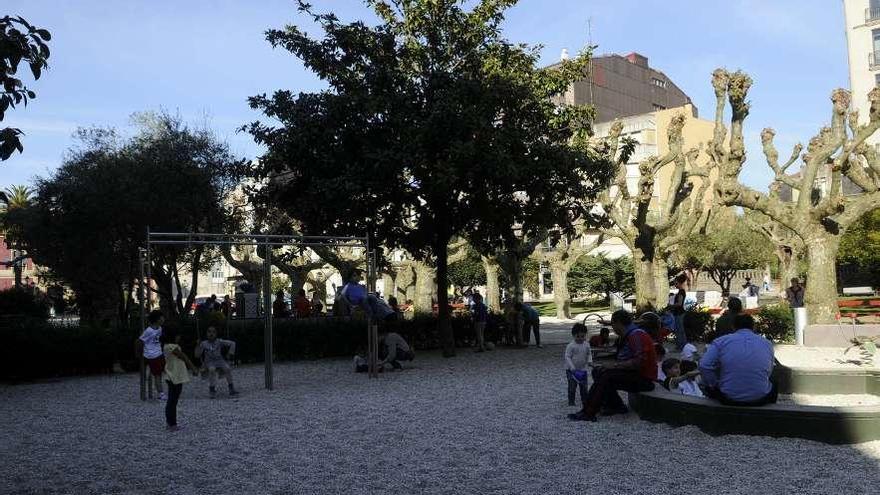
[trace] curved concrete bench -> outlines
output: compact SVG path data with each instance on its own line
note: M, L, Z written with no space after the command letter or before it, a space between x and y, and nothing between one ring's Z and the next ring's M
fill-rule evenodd
M658 388L649 393L629 393L629 404L643 420L666 423L675 426L694 425L711 435L738 434L801 438L833 444L847 444L880 440L880 406L835 407L777 404L758 407L725 406L714 400L681 395ZM780 393L831 394L835 393L862 394L877 394L880 390L880 379L875 371L805 370L782 368L777 374Z

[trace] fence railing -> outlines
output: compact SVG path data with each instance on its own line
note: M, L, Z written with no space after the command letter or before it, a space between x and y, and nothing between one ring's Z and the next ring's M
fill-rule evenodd
M875 21L880 21L880 8L869 8L871 7L865 9L865 22L867 23Z

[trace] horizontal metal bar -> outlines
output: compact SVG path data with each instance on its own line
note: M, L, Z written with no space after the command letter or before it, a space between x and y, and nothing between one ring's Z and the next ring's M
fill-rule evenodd
M368 237L346 236L313 236L291 235L269 234L231 234L209 233L184 233L150 232L149 237L167 237L171 236L190 237L218 237L268 239L285 239L294 238L308 240L329 240L352 241L366 241Z
M323 242L268 242L252 241L254 242L242 241L212 240L199 240L195 239L190 241L184 240L148 240L149 245L190 245L194 244L207 245L219 245L262 246L303 246L308 247L312 246L317 247L344 247L365 248L365 246L358 244L346 244Z

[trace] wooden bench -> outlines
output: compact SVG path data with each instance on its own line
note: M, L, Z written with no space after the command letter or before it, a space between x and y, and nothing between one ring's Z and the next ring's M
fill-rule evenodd
M873 295L876 293L872 287L863 286L861 287L846 287L842 289L842 294L845 296L868 295Z

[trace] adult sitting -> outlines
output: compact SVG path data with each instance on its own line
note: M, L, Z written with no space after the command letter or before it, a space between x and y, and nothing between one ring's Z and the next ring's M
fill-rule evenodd
M614 363L594 367L593 374L594 382L583 402L583 408L580 412L568 415L570 419L595 422L600 411L604 416L629 412L617 392L621 390L631 392L652 391L657 377L657 367L653 340L649 334L633 323L632 315L624 310L618 310L611 315L612 328L622 342Z
M730 297L727 304L727 310L718 319L715 324L716 338L725 335L733 333L736 329L734 327L734 318L738 315L742 313L743 307L741 299L734 297Z
M775 403L777 399L777 389L770 379L774 363L774 353L772 344L765 338L754 333L754 319L749 314L740 314L735 316L733 321L735 332L715 339L708 347L705 356L701 359L699 367L707 396L719 400L722 404L740 406L758 406Z
M384 367L385 364L390 364L394 370L399 370L403 368L399 361L412 361L415 355L408 343L396 332L389 332L380 326L379 335L381 344L380 349L380 366Z

